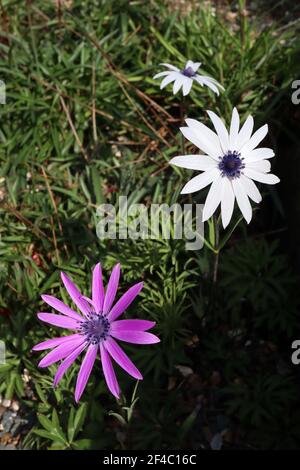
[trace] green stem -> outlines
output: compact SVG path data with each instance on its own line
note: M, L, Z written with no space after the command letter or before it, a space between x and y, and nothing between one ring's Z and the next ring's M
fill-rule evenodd
M209 309L212 315L214 314L216 304L217 296L217 281L218 277L219 257L220 250L219 241L220 235L219 237L219 232L220 218L218 218L214 215L209 221L209 241L212 247L213 256L211 262L211 277L210 292L210 296Z
M245 47L246 35L246 16L245 18L246 11L246 0L239 0L239 12L240 26L241 42L243 47Z
M219 247L219 221L215 215L213 217L214 238L214 249L215 249L214 253L214 257L212 275L213 284L216 284L217 280L218 273L219 259L220 248Z
M184 96L182 96L182 98L180 102L180 126L184 126L185 121L185 103ZM186 154L185 153L185 139L182 133L181 135L181 143L182 155Z

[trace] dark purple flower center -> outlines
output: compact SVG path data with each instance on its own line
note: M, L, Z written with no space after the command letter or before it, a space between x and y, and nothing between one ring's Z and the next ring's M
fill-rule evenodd
M232 179L240 177L241 173L241 170L245 168L245 166L243 162L244 159L243 159L238 151L228 151L223 157L219 157L219 162L218 166L221 172L221 175L229 178Z
M84 321L81 322L80 329L81 334L85 336L87 341L91 344L99 344L106 339L109 333L110 327L110 323L108 319L100 314L96 314L95 312L91 312Z
M196 75L196 74L192 68L193 67L188 67L184 69L183 68L182 73L183 75L190 78Z

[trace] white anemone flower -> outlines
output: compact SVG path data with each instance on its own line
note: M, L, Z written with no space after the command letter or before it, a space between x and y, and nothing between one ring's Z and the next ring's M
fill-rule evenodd
M172 82L174 82L173 87L173 94L176 94L182 86L183 97L189 94L191 90L194 81L195 81L202 86L206 86L210 88L213 92L219 95L219 88L224 91L224 88L214 79L208 76L198 74L197 72L202 63L198 62L192 62L191 60L187 60L185 67L182 70L172 65L166 63L160 64L164 66L169 70L161 72L157 74L152 78L156 79L162 77L164 77L160 85L160 89L162 89Z
M231 123L229 133L222 120L212 111L207 111L216 132L194 119L186 119L187 127L180 128L183 135L197 147L203 151L205 155L191 155L177 156L171 160L169 164L185 168L204 172L194 177L183 187L181 194L189 194L200 190L211 184L204 206L202 220L206 221L212 216L221 203L221 212L222 222L224 229L229 223L233 213L235 200L248 224L252 217L252 209L249 199L257 203L261 202L262 197L254 181L267 184L275 184L280 181L278 177L269 173L271 168L269 159L275 155L272 149L258 146L268 133L268 125L266 124L261 127L252 135L254 124L253 116L249 116L241 128L238 110L233 108Z

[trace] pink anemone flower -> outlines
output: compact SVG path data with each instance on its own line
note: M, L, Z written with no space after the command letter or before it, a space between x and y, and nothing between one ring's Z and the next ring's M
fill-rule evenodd
M54 380L54 386L56 386L67 370L81 353L87 350L78 374L75 392L75 399L78 403L84 390L99 352L103 371L108 388L117 399L120 395L120 390L113 366L112 359L131 376L139 380L143 379L140 372L121 348L116 340L137 344L152 344L160 341L158 337L148 332L149 329L155 326L155 322L138 319L129 319L117 320L120 316L134 300L144 286L142 282L137 283L127 290L121 298L113 305L118 287L120 274L120 264L115 265L111 275L105 292L103 283L101 266L99 262L93 270L92 285L92 299L83 296L66 274L62 272L61 277L64 285L72 300L82 314L77 313L58 299L49 295L43 295L42 300L62 314L38 313L38 318L44 322L55 326L71 330L75 333L69 335L47 340L33 347L33 350L38 351L52 349L39 363L39 367L47 367L62 360L57 370Z

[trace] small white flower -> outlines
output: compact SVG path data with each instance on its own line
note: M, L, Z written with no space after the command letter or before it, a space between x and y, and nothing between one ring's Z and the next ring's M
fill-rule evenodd
M219 95L218 86L221 90L225 90L216 80L208 76L203 76L198 74L197 72L202 63L198 62L193 62L188 60L186 64L184 69L181 70L174 66L166 63L160 64L170 69L168 70L157 74L152 78L156 79L162 77L164 77L160 85L160 89L162 89L166 86L172 82L174 82L173 89L173 93L176 94L180 89L182 87L184 97L189 94L191 90L193 82L195 81L202 86L204 85L208 87L215 93Z
M229 133L221 120L213 111L207 111L215 129L216 133L203 124L193 119L186 119L187 127L179 128L184 136L197 147L203 151L206 155L191 155L177 156L171 160L170 164L180 167L202 171L204 172L192 178L182 189L181 194L186 194L198 191L211 184L203 210L203 221L209 220L221 202L221 215L224 229L229 223L233 213L235 199L248 224L252 217L252 209L249 198L258 204L263 199L253 180L259 182L267 184L275 184L280 181L278 177L270 173L271 166L268 160L274 156L273 150L269 148L256 148L265 137L268 131L268 126L264 125L252 135L254 124L252 116L248 117L241 129L238 111L234 107Z

